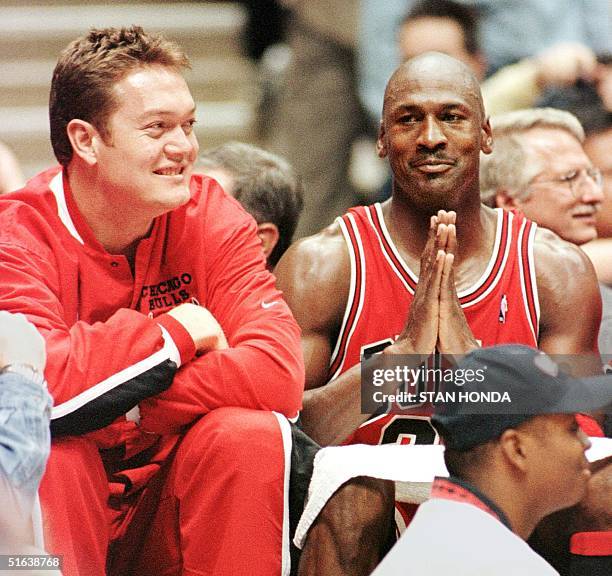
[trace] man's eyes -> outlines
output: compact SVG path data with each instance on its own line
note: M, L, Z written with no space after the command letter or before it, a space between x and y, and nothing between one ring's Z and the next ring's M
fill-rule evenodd
M165 129L166 128L164 123L162 122L155 122L146 126L145 129L148 133L155 135L161 135Z
M165 122L153 122L145 127L145 131L154 137L158 137L165 133L166 131L173 130L176 124L169 124ZM193 132L194 126L196 123L196 119L191 119L181 124L181 128L186 134L190 134Z
M195 125L197 121L194 119L190 119L189 121L184 123L182 127L186 134L190 134L193 130L194 126Z
M446 112L442 117L443 121L453 122L461 120L463 118L459 114L450 112Z
M438 116L439 120L446 122L456 122L460 121L464 118L461 114L452 112L444 112ZM399 117L399 122L406 124L412 124L423 120L423 117L412 114L405 114Z
M579 172L577 171L573 171L561 176L560 180L564 182L574 182L579 175Z

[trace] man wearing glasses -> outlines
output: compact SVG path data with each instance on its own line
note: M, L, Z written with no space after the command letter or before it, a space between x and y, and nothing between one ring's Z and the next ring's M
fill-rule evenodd
M597 237L596 216L603 199L602 179L601 172L593 166L583 149L584 132L578 120L571 113L551 108L518 110L491 118L495 144L492 155L481 157L481 196L485 204L511 209L518 209L541 227L549 228L563 239L577 245L581 245Z

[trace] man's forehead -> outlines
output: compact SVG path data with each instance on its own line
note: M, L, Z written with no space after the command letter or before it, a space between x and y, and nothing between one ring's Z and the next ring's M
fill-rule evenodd
M434 53L429 54L415 58L403 64L394 74L388 84L385 96L385 104L395 104L403 100L418 100L429 99L438 102L442 100L455 101L460 101L469 106L476 105L480 106L481 100L480 88L478 82L466 65L459 61L446 55Z
M439 107L454 107L458 106L473 110L479 110L481 106L480 92L475 90L472 85L459 79L457 82L433 78L416 78L396 83L387 93L385 99L385 105L389 110L408 107L431 105Z
M195 113L195 103L184 77L173 68L158 65L138 67L130 71L114 84L113 89L115 100L118 104L117 109L131 109L141 119L154 115L182 115Z
M548 159L552 162L562 154L570 154L586 161L586 154L580 141L566 129L559 127L535 127L523 132L522 136L523 144L528 152L537 154Z

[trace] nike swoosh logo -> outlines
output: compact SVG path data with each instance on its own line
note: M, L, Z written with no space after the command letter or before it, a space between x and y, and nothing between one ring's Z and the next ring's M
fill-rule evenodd
M269 302L262 301L261 306L264 309L268 309L272 307L277 304L278 304L278 301L274 301L267 303Z

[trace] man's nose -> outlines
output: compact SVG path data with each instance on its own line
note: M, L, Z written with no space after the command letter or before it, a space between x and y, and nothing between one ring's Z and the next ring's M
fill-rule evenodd
M445 134L437 119L430 115L424 118L422 123L420 132L419 132L417 144L428 149L434 149L446 146L447 142L447 139Z
M197 146L197 142L192 134L187 134L181 126L177 126L169 135L169 139L166 143L164 148L167 155L172 158L190 156L194 154L194 151Z
M592 175L588 170L581 172L580 177L575 183L574 196L585 203L594 204L601 204L605 197L601 173L598 171L594 171Z

